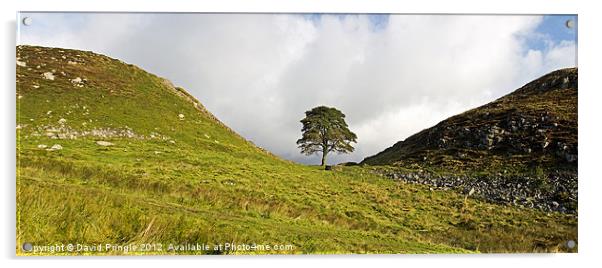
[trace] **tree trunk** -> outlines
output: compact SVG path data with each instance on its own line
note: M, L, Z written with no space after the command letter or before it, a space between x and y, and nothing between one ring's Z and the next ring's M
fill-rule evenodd
M326 157L328 152L326 151L328 150L323 150L321 162L321 166L324 167L326 166Z

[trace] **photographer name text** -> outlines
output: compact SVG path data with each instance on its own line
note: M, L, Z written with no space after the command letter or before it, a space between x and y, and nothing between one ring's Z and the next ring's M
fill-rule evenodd
M48 253L88 253L117 252L126 253L159 252L223 252L250 251L266 252L271 251L293 251L295 247L290 244L258 244L254 243L250 244L240 243L242 244L230 243L209 244L199 243L172 243L168 244L156 243L140 243L118 244L103 243L95 244L90 244L68 243L69 244L57 243L59 244L41 245L32 245L24 250L33 254Z

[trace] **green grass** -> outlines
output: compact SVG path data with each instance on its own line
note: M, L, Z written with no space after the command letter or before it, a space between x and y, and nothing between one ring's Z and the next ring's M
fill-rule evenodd
M17 54L28 67L17 67L18 120L17 142L17 245L28 242L38 246L59 243L100 244L159 243L163 245L189 243L213 244L230 243L284 244L294 246L288 250L247 252L220 250L163 252L130 252L126 254L283 254L517 252L545 252L570 251L562 246L567 240L577 240L577 219L573 216L491 204L471 199L452 191L432 191L426 186L406 184L385 179L361 167L337 167L337 171L325 171L318 167L301 165L280 159L250 143L223 125L201 107L157 77L112 59L86 52L20 46ZM74 139L52 139L44 134L47 127L59 127L60 118L67 119L62 128L80 132L103 128L131 129L139 138L85 136ZM40 74L53 69L67 73L52 80L44 80ZM69 80L77 77L88 79L84 87L74 87ZM49 145L60 144L64 149L55 151L38 148L40 144ZM99 140L113 142L113 146L105 147L95 144ZM78 65L65 64L69 59L86 61ZM125 254L119 250L94 254ZM32 254L16 249L19 255ZM179 113L185 115L184 121L178 118ZM161 138L149 137L159 133Z

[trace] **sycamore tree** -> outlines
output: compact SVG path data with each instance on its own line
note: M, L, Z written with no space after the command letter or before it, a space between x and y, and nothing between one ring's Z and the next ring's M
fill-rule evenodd
M330 152L345 153L353 152L354 148L351 143L357 143L357 136L348 129L348 125L345 121L345 115L339 109L323 106L319 106L305 112L306 117L300 121L303 125L302 130L302 138L296 142L302 153L308 155L316 153L321 153L322 157L321 163L322 167L326 165L326 157Z

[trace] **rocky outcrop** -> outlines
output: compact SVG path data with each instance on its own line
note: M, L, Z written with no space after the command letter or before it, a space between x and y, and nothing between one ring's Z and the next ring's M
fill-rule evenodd
M84 138L101 138L105 139L114 138L126 138L142 140L161 140L167 141L169 140L174 140L168 136L156 132L152 132L147 135L138 134L130 128L126 126L122 128L102 128L80 129L73 128L67 125L65 121L59 120L59 125L45 125L33 127L25 126L27 128L32 128L30 134L23 134L23 138L45 136L52 139L65 140L70 140Z
M466 153L462 154L463 150L467 152L474 151L489 151L493 154L504 155L502 154L521 155L538 154L536 155L548 154L556 156L559 160L572 163L577 161L577 144L555 134L559 132L573 131L567 124L547 111L535 114L525 115L518 111L509 111L501 118L495 118L493 114L485 115L481 119L495 121L492 125L473 125L465 126L457 124L432 129L426 133L425 147L444 150L455 149L459 151L454 158L463 159L467 157Z

